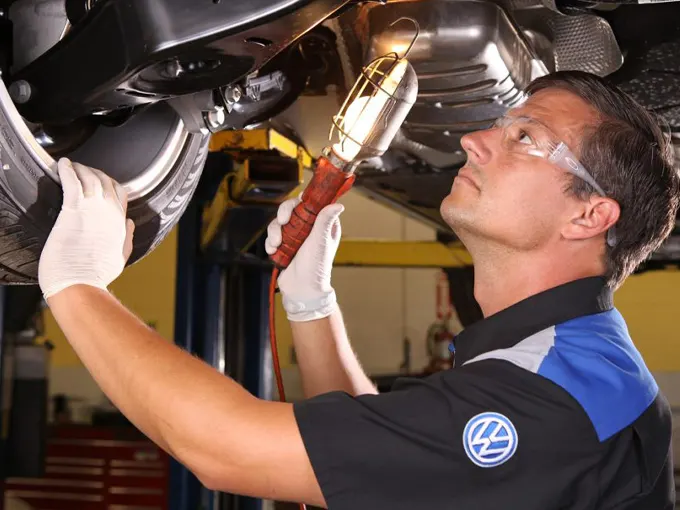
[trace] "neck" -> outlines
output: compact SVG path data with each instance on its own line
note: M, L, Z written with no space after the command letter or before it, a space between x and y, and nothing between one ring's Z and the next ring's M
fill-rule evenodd
M579 279L603 274L602 264L598 263L593 264L592 254L587 258L580 254L568 253L560 257L555 255L555 251L541 253L529 252L519 253L501 249L488 250L484 253L472 253L475 271L474 296L486 318L531 296L566 283Z

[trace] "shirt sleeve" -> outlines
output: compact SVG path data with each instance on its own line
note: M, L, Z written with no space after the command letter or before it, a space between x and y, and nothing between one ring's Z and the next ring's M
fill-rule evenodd
M521 501L523 510L552 508L572 479L595 467L597 445L595 432L578 404L559 388L505 362L490 360L436 374L426 379L404 381L388 393L355 397L337 391L294 404L296 420L314 471L330 510L445 508L476 509L521 508L512 503Z

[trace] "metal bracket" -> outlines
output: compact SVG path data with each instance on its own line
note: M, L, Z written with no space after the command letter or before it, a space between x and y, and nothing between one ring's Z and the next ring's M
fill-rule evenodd
M213 94L211 90L207 90L192 94L176 97L168 100L168 104L174 108L182 119L187 130L192 133L199 133L205 135L209 133L209 127L207 123L206 114L215 110L216 106L213 98Z

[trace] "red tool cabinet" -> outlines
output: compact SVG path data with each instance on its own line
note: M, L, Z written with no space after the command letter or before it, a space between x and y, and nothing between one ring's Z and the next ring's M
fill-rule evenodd
M52 426L49 435L44 476L40 478L9 478L5 485L5 496L22 500L35 510L166 510L168 506L169 456L133 428L70 426Z

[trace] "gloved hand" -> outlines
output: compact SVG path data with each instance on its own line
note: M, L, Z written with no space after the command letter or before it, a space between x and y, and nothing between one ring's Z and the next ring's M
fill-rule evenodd
M72 285L83 284L106 289L122 272L131 253L134 224L131 219L126 222L127 194L121 186L102 172L62 158L57 164L64 195L62 209L43 249L39 264L39 285L46 299Z
M288 267L282 271L278 279L278 284L282 297L282 303L289 320L293 322L302 322L320 319L332 314L337 305L335 292L331 284L331 274L333 261L339 245L341 234L340 215L344 210L344 206L336 203L326 207L320 212L308 237L304 242ZM265 244L266 253L273 255L282 242L282 227L289 222L293 210L300 202L299 198L284 201L279 207L276 219L269 224Z

